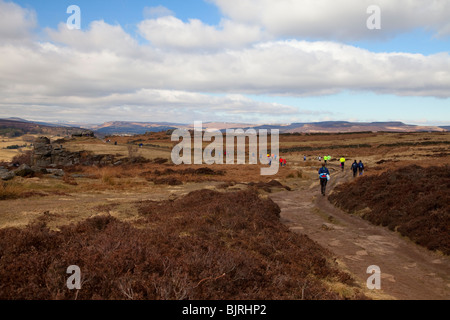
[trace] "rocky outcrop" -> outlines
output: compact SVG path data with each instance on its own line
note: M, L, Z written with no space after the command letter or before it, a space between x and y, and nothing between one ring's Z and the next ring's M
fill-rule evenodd
M54 164L58 166L70 166L78 164L80 164L81 158L81 152L70 152L66 150L59 146L55 146L53 147L52 156L52 164Z
M52 157L51 159L53 148L49 139L46 137L40 137L35 140L34 144L34 148L32 158L32 165L38 167L45 167L49 166L52 162Z
M51 144L50 140L46 137L40 137L35 140L33 153L32 160L32 166L40 168L45 168L51 166L69 166L79 164L81 159L81 152L71 152L64 149L61 145Z
M72 137L95 137L95 135L93 131L89 130L86 130L82 131L76 132L72 134Z
M0 167L0 180L12 180L15 176L24 177L33 177L36 173L41 174L51 174L57 177L61 177L65 175L64 170L60 168L79 164L86 165L96 165L100 166L113 165L118 165L122 163L116 159L114 155L107 154L101 155L93 155L87 152L71 152L63 148L62 144L53 143L46 137L40 137L35 140L33 152L32 151L31 166L23 163L20 167L13 169L15 165L11 164L9 169L4 167Z
M34 145L34 149L32 157L32 167L34 168L65 167L79 164L84 165L98 165L102 166L116 164L117 160L114 155L109 154L99 155L94 155L87 152L71 152L65 149L62 145L55 143L52 144L47 137L41 137L36 139Z

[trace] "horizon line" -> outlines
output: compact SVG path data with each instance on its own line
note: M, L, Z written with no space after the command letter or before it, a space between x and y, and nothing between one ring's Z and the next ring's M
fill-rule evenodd
M359 124L394 123L400 123L404 125L415 126L426 126L443 127L450 126L450 123L439 124L433 123L410 123L403 120L384 120L368 121L354 120L356 121L348 120L332 120L312 121L300 122L302 121L284 122L252 122L230 121L204 121L198 120L205 124L212 123L235 124L257 126L265 125L288 126L294 124L312 124L317 123L338 122ZM181 123L169 121L153 121L131 120L105 120L100 123L91 123L82 121L56 120L34 119L27 119L13 116L8 118L0 117L0 120L20 121L21 120L31 122L46 122L52 124L63 124L70 125L68 124L79 125L100 125L113 122L136 123L168 124L187 126L192 124L190 123Z

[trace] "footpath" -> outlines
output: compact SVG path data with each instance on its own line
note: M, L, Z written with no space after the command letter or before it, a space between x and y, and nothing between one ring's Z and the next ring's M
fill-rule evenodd
M381 290L374 289L382 299L419 300L450 300L450 258L445 256L435 253L417 245L408 239L383 227L374 225L360 217L348 214L335 207L328 201L327 197L320 194L320 187L318 181L296 191L283 191L269 196L281 207L281 219L292 231L304 234L332 252L340 266L351 273L358 282L365 286L367 280L371 274L367 274L367 267L374 265L379 266L381 273ZM328 185L326 193L328 195L337 184L353 179L351 172L341 172L337 167Z

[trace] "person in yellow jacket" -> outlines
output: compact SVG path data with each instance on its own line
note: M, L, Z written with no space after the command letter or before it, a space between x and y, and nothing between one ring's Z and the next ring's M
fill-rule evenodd
M340 159L340 163L342 171L344 171L344 169L345 161L346 161L344 157L341 157Z

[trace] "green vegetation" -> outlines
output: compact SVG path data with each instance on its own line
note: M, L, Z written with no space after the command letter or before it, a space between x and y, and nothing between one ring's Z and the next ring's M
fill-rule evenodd
M18 149L22 148L27 147L27 144L23 145L11 145L6 147L6 149Z
M11 138L19 137L27 133L33 133L31 132L25 132L24 130L16 128L0 127L0 136L3 136Z

